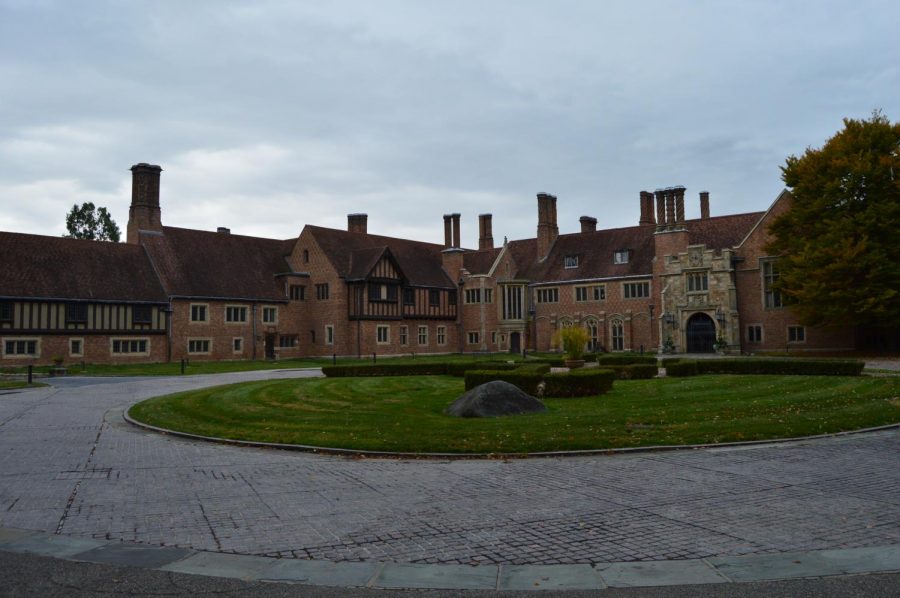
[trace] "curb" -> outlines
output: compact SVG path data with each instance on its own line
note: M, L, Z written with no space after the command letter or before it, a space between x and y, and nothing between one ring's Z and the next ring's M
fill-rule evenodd
M775 581L828 576L891 573L900 571L900 545L772 554L715 557L689 560L602 563L573 565L436 565L384 562L317 561L198 551L191 549L97 540L0 527L0 551L27 553L73 561L137 567L172 572L255 581L300 583L305 585L364 588L514 591L555 590L595 590L620 587L642 587Z
M235 446L286 450L336 456L402 459L439 459L443 460L545 458L591 456L698 450L705 449L747 447L781 444L862 434L900 428L900 423L854 430L800 437L734 442L681 445L656 445L652 446L521 453L421 453L378 451L256 441L240 440L199 435L162 428L133 419L129 414L130 407L123 412L123 419L133 426L162 434Z

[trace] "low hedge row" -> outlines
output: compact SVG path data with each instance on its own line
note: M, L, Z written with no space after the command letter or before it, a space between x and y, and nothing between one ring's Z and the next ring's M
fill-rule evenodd
M490 370L470 370L465 373L465 387L466 391L485 383L498 380L507 382L516 386L523 391L531 395L537 394L538 386L544 379L544 374L531 370L522 368L518 368L510 371Z
M549 374L544 377L545 388L544 397L564 398L590 396L604 394L612 389L616 374L608 369L579 369L564 373Z
M462 377L467 371L478 370L515 370L520 364L497 361L477 361L479 362L459 363L446 363L446 374L458 377Z
M609 365L603 364L599 367L603 369L613 371L616 375L616 379L624 380L647 379L654 378L658 373L658 367L655 362L652 364L638 363L627 365Z
M657 365L657 358L655 355L625 354L601 354L596 356L596 360L601 366L612 365L629 365L636 364Z
M393 364L389 363L377 364L331 365L322 367L323 374L328 377L384 376L436 375L445 375L447 371L447 362L424 362L413 364Z
M752 359L740 358L730 359L686 360L682 359L672 360L665 360L663 364L668 376L680 377L704 374L756 374L779 375L822 375L859 376L865 366L864 362L855 360L782 359Z

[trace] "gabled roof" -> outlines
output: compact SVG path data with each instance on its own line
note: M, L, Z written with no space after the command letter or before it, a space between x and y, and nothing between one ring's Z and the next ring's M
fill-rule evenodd
M546 259L536 268L534 281L566 281L599 278L625 277L652 274L652 261L655 251L652 227L631 227L561 235L557 238ZM630 251L628 263L614 264L614 253L621 250ZM565 260L566 256L577 256L578 266L574 268L565 268Z
M0 255L2 259L0 270L0 296L6 297L166 303L167 297L144 249L136 245L4 232L0 232Z
M689 243L693 245L698 244L704 244L708 248L721 250L721 249L737 247L760 220L766 212L755 212L751 213L713 217L706 219L687 220L686 225L689 235Z
M141 231L140 242L146 249L159 273L164 288L170 296L185 297L279 301L286 300L282 281L275 276L291 271L285 258L297 239L277 240L164 226L162 235Z
M463 266L471 275L488 274L495 261L503 248L492 248L490 249L467 251L463 254Z
M370 260L380 250L388 248L410 285L448 288L455 288L454 284L443 270L441 252L444 248L440 245L363 233L356 233L335 229L307 225L306 230L316 241L339 275L349 279L356 278L359 271L353 264L354 261L364 262L367 256Z
M516 279L533 279L540 266L537 262L537 242L536 238L528 238L530 239L514 240L507 243L507 249L517 268L516 272L511 273L511 276Z

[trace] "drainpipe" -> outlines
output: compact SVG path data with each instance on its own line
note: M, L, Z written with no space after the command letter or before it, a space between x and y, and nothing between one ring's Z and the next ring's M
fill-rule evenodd
M172 318L174 310L171 300L167 306L166 315L167 343L167 354L166 361L171 363L172 357L173 334L172 323Z
M257 312L257 304L253 303L251 307L252 321L252 337L251 341L252 349L252 359L256 361L257 353L257 320L256 316Z

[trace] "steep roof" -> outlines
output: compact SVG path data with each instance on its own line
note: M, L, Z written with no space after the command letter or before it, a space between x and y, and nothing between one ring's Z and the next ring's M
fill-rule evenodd
M411 285L450 288L456 287L443 269L441 253L444 246L417 241L363 233L357 233L317 226L307 225L306 230L312 235L339 275L350 279L366 266L357 267L353 263L365 263L381 250L388 248Z
M690 220L685 223L688 230L690 244L705 244L707 248L718 249L737 247L745 237L764 215L764 211L751 213L713 217L706 219L700 219Z
M167 301L166 295L144 249L136 245L4 232L0 232L0 255L3 263L0 269L0 296L8 297L163 303Z
M162 235L141 231L140 241L151 257L167 293L171 296L286 301L283 285L275 275L291 271L284 256L290 253L295 239L279 240L171 227L163 227Z
M653 234L653 227L631 227L561 235L557 238L546 259L534 269L535 282L546 281L565 281L596 278L604 278L646 275L652 274L652 259L655 252ZM628 262L621 264L614 263L614 253L620 250L628 250L630 254ZM566 256L578 256L578 266L574 268L565 268L565 260Z
M465 269L471 274L488 274L502 248L492 248L490 249L467 251L463 254L463 264Z
M511 273L513 278L534 280L536 274L540 269L537 263L537 242L536 238L528 238L530 239L515 240L508 242L507 249L516 265L517 269L516 273Z

